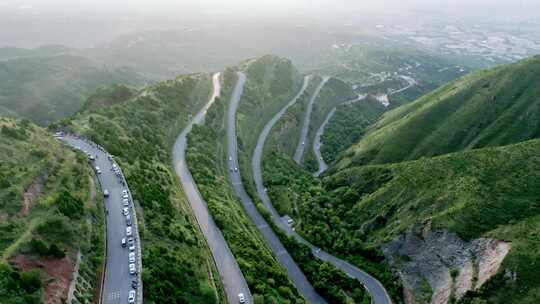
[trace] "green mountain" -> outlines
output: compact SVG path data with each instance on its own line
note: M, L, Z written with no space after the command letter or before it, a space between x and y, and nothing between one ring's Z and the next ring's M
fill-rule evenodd
M350 149L340 161L337 167L342 168L352 165L388 163L439 155L457 151L493 146L505 145L540 137L540 131L540 71L540 58L539 56L513 64L476 72L468 75L418 99L414 102L386 113L381 120L372 127L366 136Z
M318 245L344 255L363 256L372 261L385 259L399 273L404 289L404 297L427 303L435 299L460 300L464 303L536 303L540 292L540 280L533 266L540 258L537 248L540 244L540 206L538 199L540 192L540 176L539 139L503 147L487 148L394 164L354 167L340 171L323 179L322 195L302 205L302 223L297 229L309 238L318 240Z
M41 50L11 51L12 59L0 61L0 115L26 118L42 125L47 125L54 121L68 116L79 110L87 97L100 87L114 84L141 85L145 83L145 79L141 75L129 68L119 68L110 70L96 62L84 57L65 54L54 54L55 49L39 49ZM2 52L9 53L6 49L0 49Z
M0 118L0 302L9 304L22 303L41 303L44 299L58 301L67 296L69 286L62 283L70 279L65 276L74 271L78 252L81 256L81 282L87 282L84 286L76 284L76 297L80 300L93 298L98 280L98 273L102 268L102 254L104 250L104 217L101 197L97 183L85 157L72 151L53 138L51 134L44 129L24 120Z
M4 47L0 48L0 60L6 60L19 58L30 57L41 57L58 55L70 53L74 51L66 46L60 45L43 45L43 46L31 49L24 48L10 47Z
M298 193L295 197L309 196L296 202L299 207L296 230L323 248L364 262L367 270L373 262L385 262L399 275L405 302L432 303L537 303L540 298L540 280L534 266L540 258L537 248L540 244L540 206L537 199L540 194L540 139L540 113L539 106L540 56L516 63L470 74L413 102L386 113L379 121L367 128L367 134L356 144L338 158L338 162L321 181L309 181L309 175L291 183ZM278 184L276 168L268 168L268 181ZM269 193L277 193L270 184Z

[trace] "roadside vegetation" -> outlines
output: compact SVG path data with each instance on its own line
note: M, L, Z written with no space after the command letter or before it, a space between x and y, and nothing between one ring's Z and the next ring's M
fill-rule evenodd
M102 202L95 185L92 172L85 156L73 152L56 140L44 129L24 120L0 118L0 302L8 304L25 303L42 303L43 299L65 300L78 254L81 253L81 263L86 265L87 293L74 295L82 303L89 303L94 300L95 292L103 264L104 244L104 224Z
M246 89L248 85L254 88L245 91L239 106L238 125L244 125L244 129L250 130L249 136L244 132L238 131L239 151L240 158L244 159L241 167L246 189L252 198L260 212L278 235L295 261L306 275L310 282L321 296L331 303L369 303L369 297L364 291L363 287L358 281L351 279L331 265L317 259L313 256L308 248L283 234L273 223L267 212L258 199L251 176L251 156L258 137L263 127L274 114L297 94L299 87L289 88L287 96L282 98L279 105L273 100L260 97L269 95L265 91L265 83L269 81L265 78L254 77L250 81L249 74ZM320 80L318 76L308 88L306 92L292 109L297 109L294 120L302 124L302 110L308 102L312 92ZM298 141L290 142L282 141L283 147L293 154ZM256 111L264 111L264 117L255 113L253 103L256 99L260 103ZM256 123L244 120L243 117L256 117ZM291 159L292 165L291 170L298 167ZM257 67L257 70L267 70L268 68ZM298 133L290 136L298 138ZM262 160L264 166L267 160ZM252 93L258 91L258 95ZM284 127L284 131L290 134ZM274 162L268 162L270 166ZM277 57L272 60L279 60ZM267 56L262 58L266 60ZM288 206L291 204L282 204ZM241 104L248 103L248 105Z
M194 127L188 138L187 162L201 194L206 202L216 223L222 232L242 271L247 281L256 304L269 303L305 303L288 278L286 272L277 262L257 229L252 223L245 213L233 190L228 182L228 173L229 167L226 153L225 124L227 105L230 93L234 85L235 75L230 70L225 75L226 82L223 89L228 93L223 94L208 111L204 125Z
M371 249L361 250L351 247L343 248L342 240L336 237L333 226L319 222L314 222L312 216L316 213L320 219L331 218L332 221L339 221L335 214L331 213L334 207L322 210L315 206L312 202L324 197L326 191L320 179L314 178L311 174L300 167L289 157L275 151L269 146L265 151L263 162L263 179L269 196L274 206L280 215L288 214L295 220L295 230L313 244L322 248L333 254L350 262L380 280L394 300L401 299L401 288L396 276L383 261L384 257L380 251ZM297 256L306 264L310 259L302 259L307 253L305 248L291 239L287 244L287 248L295 251L293 256ZM333 288L345 290L351 290L351 282L337 280ZM317 285L321 278L317 276L313 285ZM301 268L314 269L310 264ZM355 288L363 288L358 281L354 280L358 284ZM341 272L334 268L336 277ZM318 231L313 229L319 227Z
M310 172L316 172L318 169L318 163L315 155L313 151L313 144L317 131L331 109L344 102L357 98L357 96L352 89L351 85L337 78L331 77L322 88L315 100L312 111L308 128L308 134L305 142L305 146L303 164L306 169Z
M239 156L239 166L244 169L241 171L248 193L254 193L254 186L251 175L251 157L260 133L267 121L298 93L302 84L303 77L289 60L269 55L245 62L242 67L245 71L247 78L243 94L238 107L237 116L237 132Z
M224 303L224 296L219 277L214 265L212 257L194 219L190 208L182 192L171 166L171 148L175 139L185 125L189 116L197 111L209 99L211 88L211 76L196 74L158 83L147 88L133 98L120 102L106 102L101 106L91 106L89 110L78 113L71 119L62 121L51 127L74 131L105 147L121 165L134 199L142 244L143 280L145 303ZM116 100L115 95L110 98Z
M306 108L310 98L319 84L323 79L319 76L313 75L305 91L297 100L284 114L282 118L276 124L274 128L278 129L275 139L280 151L292 157L294 156L300 136L300 130L302 126ZM269 135L275 134L273 133Z

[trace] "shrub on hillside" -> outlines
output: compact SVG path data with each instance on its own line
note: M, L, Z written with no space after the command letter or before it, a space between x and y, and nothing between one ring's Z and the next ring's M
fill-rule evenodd
M58 207L58 210L63 214L71 218L80 218L84 211L83 203L81 199L74 197L68 190L64 190L59 195L55 202Z

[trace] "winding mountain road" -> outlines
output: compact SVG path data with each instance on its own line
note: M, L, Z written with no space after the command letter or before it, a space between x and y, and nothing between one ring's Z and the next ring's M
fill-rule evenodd
M366 288L371 296L372 303L377 304L391 304L392 302L386 290L379 281L365 272L347 262L336 257L316 247L303 238L292 229L279 215L275 209L264 187L261 168L263 151L265 142L270 131L274 125L286 111L282 110L275 115L265 126L258 139L252 160L252 167L253 177L256 185L257 193L264 205L270 213L275 224L283 229L288 235L293 237L300 242L305 244L310 247L314 256L324 261L329 262L352 278L359 280ZM290 105L287 105L284 109L286 110Z
M321 138L324 132L325 127L336 112L337 106L332 108L319 128L316 133L313 144L313 151L317 159L319 168L318 171L312 175L316 177L320 176L323 172L327 170L328 166L323 157L322 156L320 149L322 145ZM358 101L365 99L367 95L357 95L359 96L355 99L347 101L339 105L338 106L351 104Z
M118 175L111 170L113 164L120 168L112 159L108 159L109 154L100 147L88 140L69 135L65 135L58 138L70 146L96 157L92 164L95 170L99 167L101 173L96 174L103 191L108 190L109 196L104 199L105 207L107 211L106 222L106 264L102 295L102 303L107 304L121 304L128 303L128 293L132 290L131 281L137 277L140 285L136 291L135 303L142 303L142 283L140 275L142 271L140 238L139 237L136 215L133 205L133 200L124 178L120 170ZM136 258L135 262L137 271L136 275L131 275L129 269L129 257L130 249L121 247L121 242L122 238L126 238L126 221L123 213L123 190L128 190L129 200L129 210L133 220L132 226Z
M309 129L311 115L313 108L314 103L320 92L323 87L330 78L329 76L325 76L319 84L310 99L308 105L306 113L304 119L299 140L295 153L293 158L296 163L301 164L303 155L304 153L305 145Z
M239 102L242 95L246 78L244 73L238 72L238 80L230 100L227 117L227 150L231 159L230 164L235 169L230 171L230 180L236 194L241 201L247 214L263 236L278 261L284 268L287 272L289 277L301 295L310 303L327 303L314 289L274 232L259 212L245 189L241 177L238 159L238 150L236 131L236 113ZM306 88L309 81L309 77L305 77L302 88L298 94L289 104L293 104Z
M198 223L199 226L204 235L212 253L214 260L223 283L226 295L229 303L238 303L239 299L238 294L243 293L246 299L247 303L252 303L252 297L247 283L230 249L221 232L214 221L209 211L207 204L203 199L194 181L186 161L187 136L191 130L194 124L199 124L203 122L207 111L221 93L220 73L213 74L213 93L210 99L204 106L201 111L194 116L192 120L180 134L175 143L173 149L173 164Z

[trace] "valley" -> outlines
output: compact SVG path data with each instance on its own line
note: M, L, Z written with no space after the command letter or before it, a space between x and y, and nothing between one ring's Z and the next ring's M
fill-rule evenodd
M50 11L35 3L18 8L6 3L13 15L0 10L4 25L26 20L32 27L60 11L69 11L80 20L58 16L40 32L22 28L0 32L0 106L0 304L177 304L535 304L540 301L540 278L535 270L540 258L540 56L539 23L527 14L512 16L524 7L539 7L524 0L516 5L464 3L459 13L443 0L440 4L412 3L389 6L388 2L346 5L322 0L311 3L237 3L234 13L224 4L149 3L136 8L126 2L107 14L51 5ZM45 31L48 26L64 28L54 35ZM76 38L72 30L85 28L87 32ZM500 8L487 17L492 5ZM113 7L97 1L94 6ZM274 15L289 8L287 15ZM99 36L99 29L112 29Z

